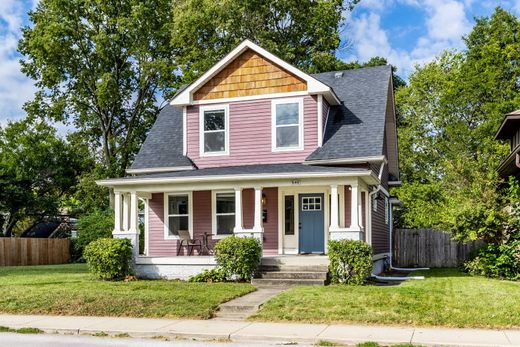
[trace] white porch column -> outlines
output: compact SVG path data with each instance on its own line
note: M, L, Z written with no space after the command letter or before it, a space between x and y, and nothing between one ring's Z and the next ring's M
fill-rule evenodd
M254 210L254 223L253 230L256 232L262 232L263 227L262 226L262 187L255 187L255 192L254 203L255 201Z
M358 186L358 182L347 183L351 186L351 223L350 227L339 227L339 215L338 210L339 202L338 185L330 185L331 202L330 205L330 216L331 220L329 230L329 240L336 240L346 239L355 240L361 240L361 228L359 225L361 205L360 204L360 199Z
M137 193L136 191L132 191L130 195L130 226L129 231L132 232L138 233L138 200Z
M243 230L242 215L242 189L240 186L239 188L235 188L235 222L234 233L240 232Z
M124 194L122 195L123 199L123 214L122 231L128 231L129 229L129 213L130 209L129 202L129 196L128 194Z
M121 193L119 192L114 192L114 231L112 232L121 232Z
M136 191L132 191L131 194L124 194L123 207L123 229L118 232L114 231L113 236L115 238L128 238L133 246L132 253L133 259L137 258L139 254L139 239L138 216L138 197Z
M339 228L339 222L338 205L338 201L339 197L338 192L338 186L336 185L330 185L331 202L330 213L331 218L330 225L330 230L338 230Z
M357 182L351 185L351 224L350 229L356 230L360 230L361 228L359 223L361 210L360 194L359 191L358 183Z

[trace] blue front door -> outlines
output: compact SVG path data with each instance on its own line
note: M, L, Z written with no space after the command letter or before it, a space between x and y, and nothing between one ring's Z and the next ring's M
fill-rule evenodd
M299 194L299 253L324 253L324 194Z

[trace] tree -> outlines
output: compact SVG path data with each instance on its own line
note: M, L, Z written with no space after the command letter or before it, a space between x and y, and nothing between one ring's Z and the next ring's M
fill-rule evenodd
M39 219L47 215L56 213L62 202L73 189L76 183L76 176L81 172L83 160L77 155L76 149L57 136L55 129L43 122L23 121L9 123L4 129L0 129L0 213L6 217L4 236L11 236L18 222L25 218Z
M455 238L462 240L481 239L491 242L501 242L504 238L503 228L504 216L502 209L504 199L499 189L501 183L495 170L507 152L507 146L495 140L494 135L504 115L520 106L520 65L520 43L514 38L520 24L516 17L498 7L490 18L478 18L472 32L464 39L468 49L462 52L445 52L432 62L418 68L410 77L409 85L399 89L395 96L398 109L399 139L403 186L396 193L405 200L405 208L398 221L407 227L438 227L451 231ZM419 189L418 184L429 185ZM426 208L428 213L419 213Z
M275 1L255 0L236 1L222 0L174 0L172 43L184 82L189 83L199 76L230 51L244 39L249 39L288 62L308 72L334 71L341 63L335 56L335 52L340 44L340 28L343 18L342 13L347 10L351 10L360 0L338 0L324 1L302 0L279 0Z
M176 67L170 40L171 0L118 0L110 1L88 0L41 0L34 11L28 13L33 26L23 28L23 36L19 43L19 50L25 57L22 61L22 72L36 81L37 91L34 100L24 106L30 116L37 116L59 121L70 121L78 129L84 141L95 150L103 164L107 176L122 176L162 106L156 104L159 96L166 98L174 91L176 78L174 71Z

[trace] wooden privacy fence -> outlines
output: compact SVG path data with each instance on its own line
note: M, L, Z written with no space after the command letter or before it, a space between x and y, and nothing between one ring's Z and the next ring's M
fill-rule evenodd
M60 239L54 238L50 239L44 238L0 238L0 266L40 265L61 264L69 262L70 258L70 239Z
M465 244L451 240L450 234L440 231L429 229L396 229L393 235L394 266L403 267L455 267L467 260L471 252L484 244L479 241L475 241Z

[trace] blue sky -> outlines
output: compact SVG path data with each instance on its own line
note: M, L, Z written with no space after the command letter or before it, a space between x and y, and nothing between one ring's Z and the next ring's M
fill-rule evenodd
M338 51L338 56L346 61L355 60L365 61L376 55L386 57L390 63L398 67L399 74L405 77L409 75L415 65L430 61L442 51L449 48L456 49L463 49L462 36L469 33L474 23L474 16L485 16L491 14L496 6L501 6L520 16L520 0L368 0L362 0L352 13L348 13L342 35L345 48ZM39 0L0 0L0 126L8 120L18 119L24 116L22 106L24 102L31 99L35 89L34 84L21 73L19 63L20 56L17 52L17 42L21 34L20 27L27 24L27 11L35 7Z

